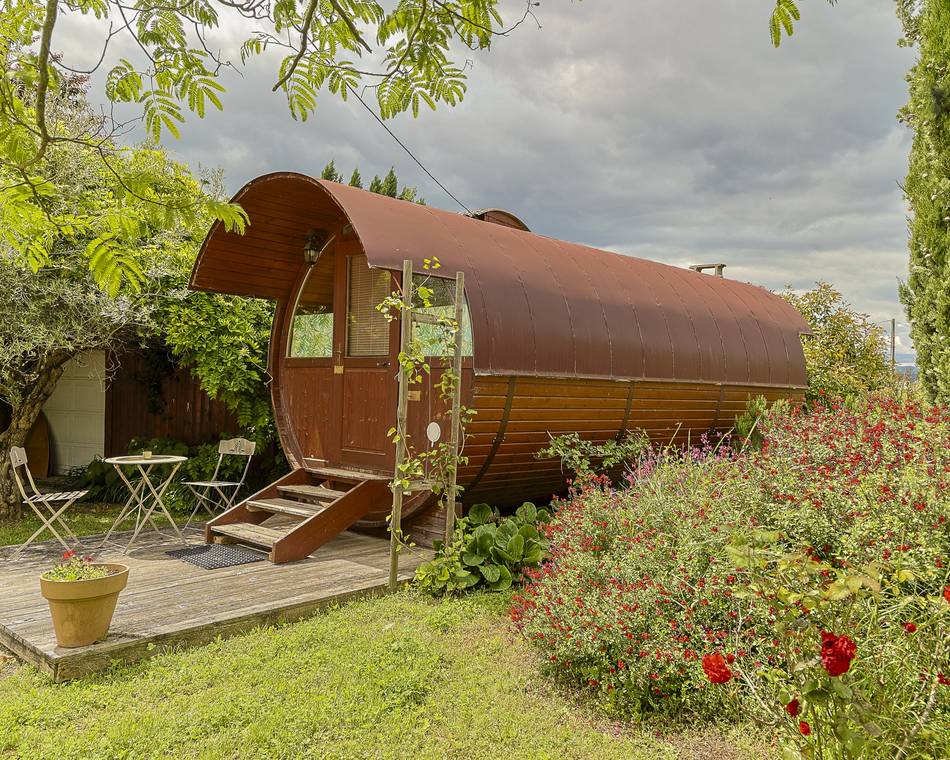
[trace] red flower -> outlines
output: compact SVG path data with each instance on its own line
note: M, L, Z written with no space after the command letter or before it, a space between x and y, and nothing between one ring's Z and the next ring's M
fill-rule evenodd
M67 551L63 553L62 558L66 560L70 559L76 555L76 551L74 550L67 550Z
M950 602L950 585L949 585L944 588L943 593L943 597L949 604Z
M827 631L822 631L821 663L831 677L837 677L847 672L856 653L856 644L847 636L839 636Z
M912 634L917 631L917 627L915 623L911 622L907 622L902 625L907 633Z
M942 672L938 672L938 682L942 685L950 685L950 678L947 678Z
M796 698L790 701L785 707L785 710L791 717L795 717L799 715L801 710L799 700Z
M810 725L805 721L800 721L799 725L800 731L803 736L809 736L811 732Z
M702 667L706 675L711 683L718 684L726 683L733 678L733 674L722 655L718 653L704 655L702 659Z

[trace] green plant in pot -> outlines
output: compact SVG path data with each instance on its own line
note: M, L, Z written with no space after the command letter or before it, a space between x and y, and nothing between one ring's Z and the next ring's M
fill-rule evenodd
M66 551L63 556L63 562L40 576L41 592L48 602L58 645L62 647L78 647L88 645L107 637L119 595L127 583L129 569L125 565L93 562L91 557L81 557L74 551Z

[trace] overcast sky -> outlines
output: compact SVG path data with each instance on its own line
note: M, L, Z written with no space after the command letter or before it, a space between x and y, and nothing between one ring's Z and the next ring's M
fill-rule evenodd
M830 281L873 320L905 319L897 297L897 281L906 274L906 208L898 185L905 173L911 133L895 119L906 98L905 72L913 64L914 52L896 47L900 32L892 0L844 0L832 9L824 0L801 0L803 18L794 37L774 51L767 30L770 0L583 0L542 0L537 12L542 28L528 23L474 59L466 100L458 107L397 118L389 123L438 178L470 208L497 206L514 211L534 232L679 265L725 261L728 276L774 288L808 288L818 279ZM192 165L221 166L232 191L259 174L282 169L318 173L331 157L348 174L357 164L365 178L394 165L403 183L416 185L429 204L458 210L356 102L342 103L327 93L308 123L293 123L281 96L270 93L274 69L260 64L229 80L224 113L191 122L171 153ZM86 35L66 32L59 46L78 53ZM910 349L902 324L900 352ZM509 18L523 2L508 0Z

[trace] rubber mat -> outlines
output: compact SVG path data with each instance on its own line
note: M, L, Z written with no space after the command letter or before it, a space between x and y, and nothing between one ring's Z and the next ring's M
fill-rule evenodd
M236 546L216 544L207 544L165 552L169 556L208 570L225 568L264 560L267 555L245 548Z

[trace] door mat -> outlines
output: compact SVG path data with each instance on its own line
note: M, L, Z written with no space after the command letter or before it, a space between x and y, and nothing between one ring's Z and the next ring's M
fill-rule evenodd
M225 568L264 560L266 555L246 548L229 545L209 544L168 551L165 553L169 556L208 570Z

